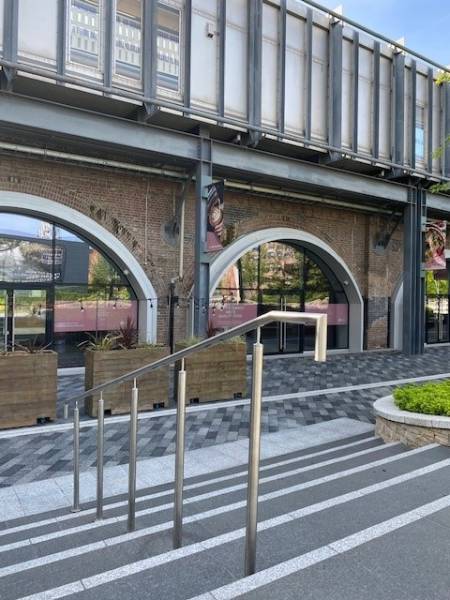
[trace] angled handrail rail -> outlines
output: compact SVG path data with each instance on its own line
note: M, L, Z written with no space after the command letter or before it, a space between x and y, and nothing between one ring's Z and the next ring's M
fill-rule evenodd
M225 331L149 364L85 391L71 398L69 402L78 402L90 396L104 391L121 383L134 380L148 373L173 364L197 352L215 345L223 341L236 337L274 322L281 322L293 324L306 324L313 322L322 332L323 328L320 324L325 322L324 328L326 333L326 314L304 313L284 311L271 311ZM320 344L319 340L321 332L316 337L315 360L319 361L324 360L324 352L319 349Z
M98 394L97 465L97 503L96 518L100 520L103 516L104 410L103 391L124 382L133 380L130 407L129 463L128 486L128 531L134 531L136 524L136 480L137 458L138 408L138 395L137 378L180 361L182 366L178 372L174 498L174 513L173 544L176 549L182 546L185 437L186 383L185 358L219 343L256 329L257 335L253 348L252 390L250 412L248 475L245 548L245 576L253 574L256 569L256 549L261 427L263 360L263 345L260 340L261 327L273 322L296 324L314 323L316 328L314 360L322 362L326 360L327 332L327 316L323 314L280 311L272 311L255 318L221 333L152 363L139 368L79 394L71 400L75 402L73 427L74 435L74 465L73 512L80 511L80 422L78 400Z

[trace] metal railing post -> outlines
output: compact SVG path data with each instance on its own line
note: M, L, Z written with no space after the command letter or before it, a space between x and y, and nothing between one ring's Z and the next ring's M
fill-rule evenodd
M245 544L245 576L249 576L255 573L256 564L257 527L259 480L261 425L262 385L263 363L263 344L260 343L260 328L257 329L257 341L253 347L252 380L252 393L250 415L249 446L248 484L247 495L246 535Z
M97 498L96 519L99 520L103 519L103 491L104 477L103 473L104 461L104 405L103 392L100 392L97 408L97 484Z
M134 379L134 384L132 390L130 413L130 437L129 460L129 475L128 506L128 531L131 532L135 530L136 494L137 442L138 418L138 389L136 383L136 379Z
M73 419L73 474L74 478L73 483L73 501L72 512L79 512L80 510L80 421L78 403L75 404Z
M316 323L315 350L315 360L319 362L326 362L327 342L327 315L324 314L320 316Z
M185 406L186 402L186 379L185 362L183 358L181 369L178 373L177 415L176 430L175 476L174 503L174 516L173 543L174 549L180 548L182 544L183 510L184 465L185 453L185 416L186 410Z

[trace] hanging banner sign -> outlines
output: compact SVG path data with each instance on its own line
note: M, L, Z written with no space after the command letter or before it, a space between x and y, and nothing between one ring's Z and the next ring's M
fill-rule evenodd
M222 242L224 230L224 182L221 181L208 186L207 230L207 245L206 252L215 252L223 249L223 244Z
M425 270L439 270L446 269L446 259L445 255L446 241L446 231L447 225L446 221L430 221L426 223L425 242Z

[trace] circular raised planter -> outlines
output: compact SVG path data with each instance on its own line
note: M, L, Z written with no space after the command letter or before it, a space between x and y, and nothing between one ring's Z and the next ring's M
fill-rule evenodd
M375 433L379 436L386 442L393 442L398 441L410 447L418 447L433 443L450 446L450 417L422 414L401 410L396 406L392 395L379 399L374 404L374 410L376 418L376 424Z

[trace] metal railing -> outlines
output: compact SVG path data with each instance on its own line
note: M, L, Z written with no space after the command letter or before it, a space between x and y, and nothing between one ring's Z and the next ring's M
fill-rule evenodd
M127 381L133 381L130 404L130 418L128 492L128 531L134 531L136 526L136 479L137 457L138 415L138 379L142 376L177 362L182 364L178 372L176 426L173 546L178 549L182 544L185 442L186 382L185 358L193 354L222 342L255 330L257 334L252 356L252 382L250 416L248 475L245 551L245 576L255 573L260 453L263 362L263 354L264 348L261 342L261 327L273 322L302 325L315 324L315 345L314 360L326 361L327 330L327 316L322 314L276 311L270 312L152 363L83 392L72 399L75 404L73 430L74 474L73 503L72 511L76 512L80 511L80 417L78 403L85 398L98 395L97 406L97 481L96 520L103 519L104 412L104 391Z

